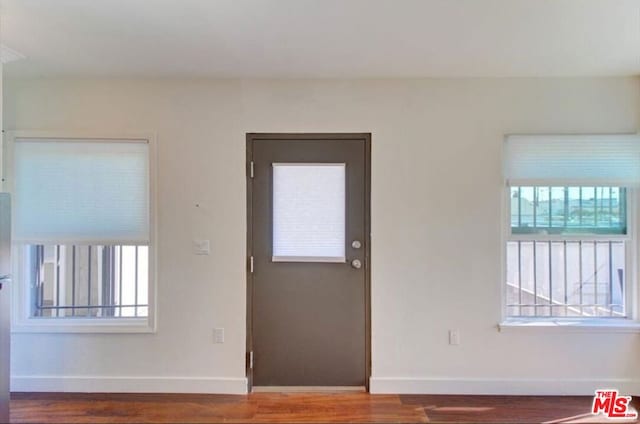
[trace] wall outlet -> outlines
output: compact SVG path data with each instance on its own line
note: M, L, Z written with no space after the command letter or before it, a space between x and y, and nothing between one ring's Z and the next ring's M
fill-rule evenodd
M452 345L459 345L460 343L460 331L456 329L457 330L449 330L449 344Z
M198 255L209 255L210 253L210 241L208 240L193 240L193 249L195 254Z
M224 343L224 328L214 328L213 333L213 337L214 343Z

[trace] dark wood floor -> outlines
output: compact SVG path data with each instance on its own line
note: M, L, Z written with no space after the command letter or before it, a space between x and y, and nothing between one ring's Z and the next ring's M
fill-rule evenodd
M324 422L376 422L380 423L457 422L491 423L586 422L602 422L589 415L592 397L480 396L407 395L372 395L365 393L306 394L302 393L258 393L247 395L126 394L71 394L13 393L11 403L11 421L17 423L27 422L78 423L92 422L101 423L148 422L168 423L175 422L204 423L209 422L252 423L289 422L311 423ZM638 410L638 399L633 400Z

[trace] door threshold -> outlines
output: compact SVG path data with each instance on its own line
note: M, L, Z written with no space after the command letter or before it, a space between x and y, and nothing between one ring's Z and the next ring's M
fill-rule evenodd
M320 392L325 393L329 392L348 393L361 392L366 393L366 386L253 386L251 391L254 393L310 393L308 392L316 393Z

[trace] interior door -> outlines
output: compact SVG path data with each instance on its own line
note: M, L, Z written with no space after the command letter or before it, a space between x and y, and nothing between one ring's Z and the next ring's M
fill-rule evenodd
M368 387L369 359L369 181L370 134L249 134L247 143L249 164L249 239L248 247L250 259L249 287L249 348L252 353L249 363L249 373L253 386L345 386Z
M8 193L0 193L0 422L5 423L9 421L9 392L10 372L9 368L10 364L10 314L9 310L10 304L9 282L10 264L10 251L11 247L10 238L10 198Z

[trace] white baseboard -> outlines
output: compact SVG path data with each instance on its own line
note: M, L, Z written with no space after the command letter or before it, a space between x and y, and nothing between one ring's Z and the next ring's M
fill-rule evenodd
M640 380L636 379L502 379L471 379L449 378L412 378L370 377L370 393L417 394L438 394L513 395L593 395L596 389L618 389L622 394L640 396Z
M192 393L215 394L247 394L248 383L246 378L185 377L130 377L126 376L118 377L96 376L12 376L11 381L11 392L58 392L117 393Z
M596 389L618 389L622 394L640 396L640 380L633 379L488 379L374 377L370 379L370 393L413 394L540 395L592 395ZM216 394L247 394L247 378L183 377L116 377L94 376L13 376L11 380L11 392L38 392L135 393L193 393Z

